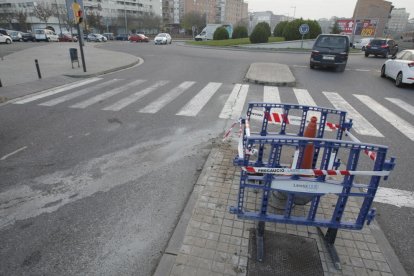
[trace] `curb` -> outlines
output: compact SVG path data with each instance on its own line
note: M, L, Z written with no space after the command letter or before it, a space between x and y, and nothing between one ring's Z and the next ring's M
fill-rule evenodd
M153 275L154 276L165 276L170 274L175 263L176 257L178 254L185 236L186 230L194 208L200 193L208 179L208 176L214 162L214 158L219 151L219 147L213 144L213 147L208 156L201 172L196 183L195 184L193 190L190 195L185 207L166 247Z
M73 75L69 74L63 74L63 76L65 76L73 78L85 78L94 77L98 76L115 72L130 68L135 66L135 65L139 66L140 65L144 62L142 58L138 57L137 56L137 60L129 64L106 70L95 73L87 74L77 74Z

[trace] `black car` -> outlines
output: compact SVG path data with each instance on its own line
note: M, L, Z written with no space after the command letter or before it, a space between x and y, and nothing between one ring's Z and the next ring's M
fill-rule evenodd
M128 41L128 39L129 35L127 34L119 34L114 38L117 40Z
M22 40L25 42L31 41L35 42L36 41L35 36L31 33L22 33Z
M365 50L365 57L367 57L371 54L377 56L382 56L382 57L386 58L390 55L395 56L398 51L398 44L392 39L380 38L376 38L370 41L370 43L366 45Z
M316 67L329 67L334 68L341 72L344 71L347 63L350 46L349 37L345 35L321 34L317 38L314 44L311 55L310 60L310 68L312 69Z
M0 28L0 34L1 34L5 35L10 36L9 32L7 30L3 29Z

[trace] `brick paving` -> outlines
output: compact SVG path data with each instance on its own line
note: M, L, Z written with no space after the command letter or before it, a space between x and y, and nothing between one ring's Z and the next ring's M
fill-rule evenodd
M209 156L213 161L205 182L197 184L194 191L198 196L187 227L183 241L169 275L173 276L232 275L247 275L249 233L254 227L254 222L246 220L240 220L234 215L229 213L229 206L235 206L238 194L240 175L240 168L233 166L232 160L236 155L236 146L230 142L226 142L219 145L219 149ZM394 275L381 248L377 243L370 226L366 226L361 230L339 230L335 246L341 261L341 271L335 268L316 227L275 223L266 223L266 230L316 239L320 257L325 275ZM324 195L318 215L322 216L331 214L335 198ZM354 218L359 211L359 204L351 197L344 217ZM260 204L259 193L250 192L247 198L247 208L257 209ZM302 213L306 211L307 206L295 206L295 212Z

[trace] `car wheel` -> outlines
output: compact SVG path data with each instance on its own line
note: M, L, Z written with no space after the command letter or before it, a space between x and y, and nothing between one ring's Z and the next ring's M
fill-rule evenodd
M314 64L310 63L310 68L313 69L315 68Z
M385 64L384 64L381 69L380 77L381 76L383 78L387 77L386 76L385 71Z
M12 43L10 39L6 39L5 43L6 41L6 44L11 44Z
M49 38L47 38L47 42L51 42L51 39Z
M363 46L361 50L364 51L365 51L365 46Z
M336 69L338 72L344 72L345 70L345 66L347 65L338 65Z
M365 57L368 57L369 55L366 51L365 53Z
M402 81L403 77L402 72L399 72L395 80L395 85L398 87L402 87L403 83Z

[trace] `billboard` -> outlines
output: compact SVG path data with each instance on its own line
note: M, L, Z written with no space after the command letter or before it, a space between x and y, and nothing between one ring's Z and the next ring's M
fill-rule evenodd
M338 25L341 30L341 34L352 35L355 30L355 35L358 35L366 37L371 37L375 36L376 32L376 28L378 24L378 19L363 19L354 21L353 19L339 19L341 20L337 20Z

